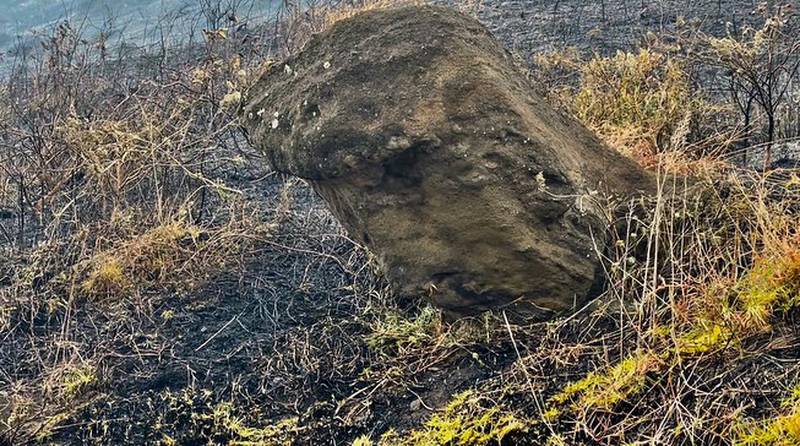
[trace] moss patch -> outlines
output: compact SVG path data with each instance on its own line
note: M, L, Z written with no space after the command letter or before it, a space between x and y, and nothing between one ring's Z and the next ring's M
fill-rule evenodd
M785 413L759 423L747 425L740 432L733 444L737 446L791 446L800 444L800 384L791 390L791 395L783 401L781 406Z
M657 370L661 361L655 354L648 352L640 352L607 369L590 373L584 378L567 386L559 393L553 397L553 402L562 404L574 400L573 408L577 410L586 410L591 409L610 410L618 403L627 399L643 390L647 383L647 373Z
M379 442L379 446L422 446L439 445L480 446L500 443L505 438L514 433L526 432L528 423L513 413L505 410L500 406L482 397L470 390L459 394L452 399L442 412L434 415L418 430L414 430L403 436L394 431L390 431L383 435Z

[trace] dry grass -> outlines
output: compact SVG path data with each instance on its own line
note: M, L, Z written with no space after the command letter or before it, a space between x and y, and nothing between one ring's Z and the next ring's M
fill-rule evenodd
M192 55L172 66L147 66L123 70L113 61L59 63L66 51L90 52L70 30L59 30L39 70L25 71L8 82L1 97L4 157L0 163L0 208L13 216L1 222L5 258L0 263L0 438L16 443L307 444L403 445L580 444L790 444L798 423L795 385L800 379L797 321L800 287L800 192L797 171L754 172L736 168L717 155L739 139L735 126L703 125L704 111L730 108L700 100L681 61L651 50L582 62L568 54L559 66L582 76L575 85L582 118L624 151L633 153L659 176L660 192L650 199L608 210L618 239L608 251L598 250L608 282L603 296L578 314L543 324L512 325L501 312L450 324L424 302L397 300L373 268L369 255L346 236L303 184L266 173L232 118L241 94L272 60L231 26L214 28ZM389 6L385 1L353 3L338 11L321 4L304 15L287 10L282 18L279 54L297 48L310 33L361 10Z
M561 92L561 100L614 147L631 155L659 175L660 189L644 215L630 211L618 226L624 229L611 254L606 255L610 304L605 305L617 319L616 353L557 391L542 416L549 430L558 425L553 441L640 442L648 444L704 443L709 444L782 444L778 438L791 438L792 412L779 416L777 423L764 422L746 437L736 435L750 404L740 401L727 411L711 405L726 399L725 394L769 393L769 384L793 382L799 373L796 358L777 368L766 389L754 380L745 364L766 358L798 342L792 333L798 300L798 192L793 171L753 172L730 165L723 156L741 136L735 122L698 140L705 127L702 120L712 110L733 109L731 104L702 102L703 93L692 89L688 72L667 53L642 50L637 54L620 53L610 58L593 57L585 63L574 50L539 58L543 78ZM707 368L716 364L727 370L713 374ZM760 386L758 391L741 386L740 382ZM565 434L565 425L574 429Z
M0 208L7 209L15 218L2 221L4 285L0 291L0 331L4 344L0 365L0 437L15 442L48 441L68 419L93 402L110 383L109 355L122 355L124 338L139 330L129 327L161 315L164 322L175 316L174 310L162 310L165 303L176 305L182 297L213 285L222 273L242 271L255 249L269 239L279 220L264 219L258 206L227 182L239 175L259 174L252 164L254 153L243 146L244 138L236 125L229 95L249 82L247 69L227 38L208 39L201 50L208 56L168 74L148 61L147 49L114 59L97 58L97 45L66 24L56 28L37 59L17 67L3 84L2 157L0 161Z
M686 63L680 58L653 44L654 48L642 48L635 52L618 52L612 57L593 56L586 58L573 49L537 55L535 62L535 75L546 85L554 100L573 112L586 126L594 130L606 143L638 161L643 166L651 169L660 168L682 174L695 174L720 167L718 156L739 138L738 132L731 128L719 129L716 120L721 116L732 115L727 105L708 101L705 93L693 88L694 83Z

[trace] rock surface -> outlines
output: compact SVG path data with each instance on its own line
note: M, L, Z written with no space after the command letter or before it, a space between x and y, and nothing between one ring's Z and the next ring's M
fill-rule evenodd
M372 250L398 294L426 296L436 305L458 316L502 307L526 317L545 318L583 303L596 281L599 265L596 253L607 245L609 221L603 203L610 197L621 199L652 188L651 178L634 163L606 147L574 119L557 112L537 93L511 57L483 26L472 19L448 9L427 6L367 12L340 22L314 39L301 53L273 67L247 94L242 112L251 140L261 148L274 169L301 177L311 183L353 238Z

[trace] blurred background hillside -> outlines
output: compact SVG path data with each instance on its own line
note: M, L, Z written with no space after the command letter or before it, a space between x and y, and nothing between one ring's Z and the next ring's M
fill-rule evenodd
M86 38L96 38L101 36L112 45L146 46L159 43L160 39L167 38L169 45L179 45L201 40L200 29L210 26L214 27L215 23L209 23L208 10L234 10L252 23L261 23L274 17L282 2L278 0L248 1L237 0L222 2L228 4L218 5L216 1L164 0L65 0L59 1L37 0L18 1L12 0L1 0L0 5L0 52L3 56L2 66L7 66L9 60L22 53L33 51L48 36L49 30L61 23L68 22Z

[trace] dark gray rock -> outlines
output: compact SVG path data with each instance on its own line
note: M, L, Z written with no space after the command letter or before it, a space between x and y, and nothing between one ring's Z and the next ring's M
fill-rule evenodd
M372 251L396 290L403 295L421 295L457 316L505 306L527 317L545 318L585 302L600 268L596 251L606 249L609 222L604 202L609 196L621 200L652 188L651 178L640 167L606 146L574 119L555 110L533 88L514 60L479 22L451 10L437 7L407 7L398 9L366 12L341 22L314 39L302 52L271 69L247 95L242 115L251 138L277 170L307 179L324 199L349 233Z

